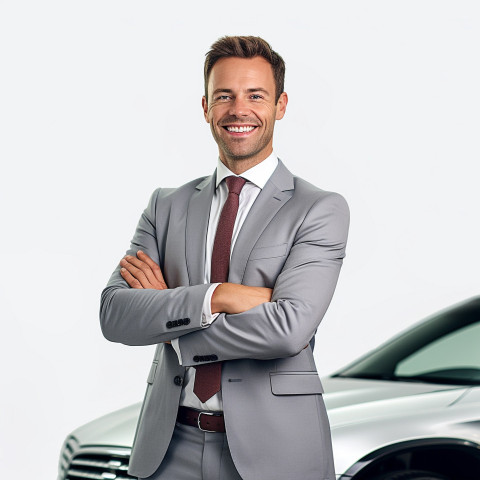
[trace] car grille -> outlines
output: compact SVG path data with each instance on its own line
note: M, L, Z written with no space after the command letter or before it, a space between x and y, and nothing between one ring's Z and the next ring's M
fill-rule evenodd
M59 476L58 480L78 480L82 479L99 480L126 480L137 479L137 477L130 476L127 472L131 449L127 448L105 447L94 447L78 448L75 440L72 437L65 442L61 456L59 468Z

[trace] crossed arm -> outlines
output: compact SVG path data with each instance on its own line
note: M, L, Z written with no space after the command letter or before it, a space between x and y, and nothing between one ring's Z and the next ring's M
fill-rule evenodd
M230 283L222 283L215 290L212 296L211 303L211 313L220 313L235 314L244 312L263 303L271 301L272 289L261 287L254 287ZM120 273L131 288L140 289L150 289L163 290L168 288L160 268L147 254L139 250L136 257L129 255L125 256L120 262L121 268Z
M242 313L261 304L271 301L272 289L264 287L252 287L238 284L228 283L221 283L215 290L212 296L211 303L211 310L212 314L221 312L231 314ZM127 254L120 262L121 268L120 273L131 288L138 289L150 289L163 290L168 288L160 268L147 254L139 250L136 257ZM171 344L171 340L163 343Z
M102 293L100 320L103 334L108 340L129 345L147 345L165 342L178 338L184 366L192 366L195 357L215 353L219 361L244 358L265 359L279 358L294 355L301 351L313 336L331 300L343 259L348 228L348 208L342 197L330 193L323 196L309 209L297 231L282 270L276 279L274 290L266 288L224 283L216 287L211 299L211 312L220 314L208 328L203 328L201 317L204 300L210 284L203 284L168 288L159 266L162 262L157 245L166 239L156 236L155 194L141 219L128 254L114 272L107 286Z

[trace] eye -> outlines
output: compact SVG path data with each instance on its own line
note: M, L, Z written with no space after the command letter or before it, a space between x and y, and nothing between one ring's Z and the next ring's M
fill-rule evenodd
M225 101L230 99L231 97L228 95L218 95L220 96L216 97L216 100L221 101Z
M264 98L260 95L256 94L252 94L251 97L254 100L258 100Z

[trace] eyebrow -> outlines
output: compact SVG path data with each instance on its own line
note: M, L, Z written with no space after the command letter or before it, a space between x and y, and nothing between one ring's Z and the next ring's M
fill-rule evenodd
M269 96L269 92L265 89L260 87L255 87L257 88L250 88L245 91L249 93L261 92ZM214 89L213 95L216 95L220 93L233 93L233 89L223 88L219 88L215 90Z

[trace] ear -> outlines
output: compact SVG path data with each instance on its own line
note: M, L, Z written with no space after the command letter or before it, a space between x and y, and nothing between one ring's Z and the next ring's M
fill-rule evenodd
M285 114L288 101L288 97L286 92L282 92L277 103L276 108L276 120L278 120L282 119Z
M204 114L204 117L207 123L211 123L209 122L208 113L208 105L207 100L205 96L203 96L202 99L202 106Z

